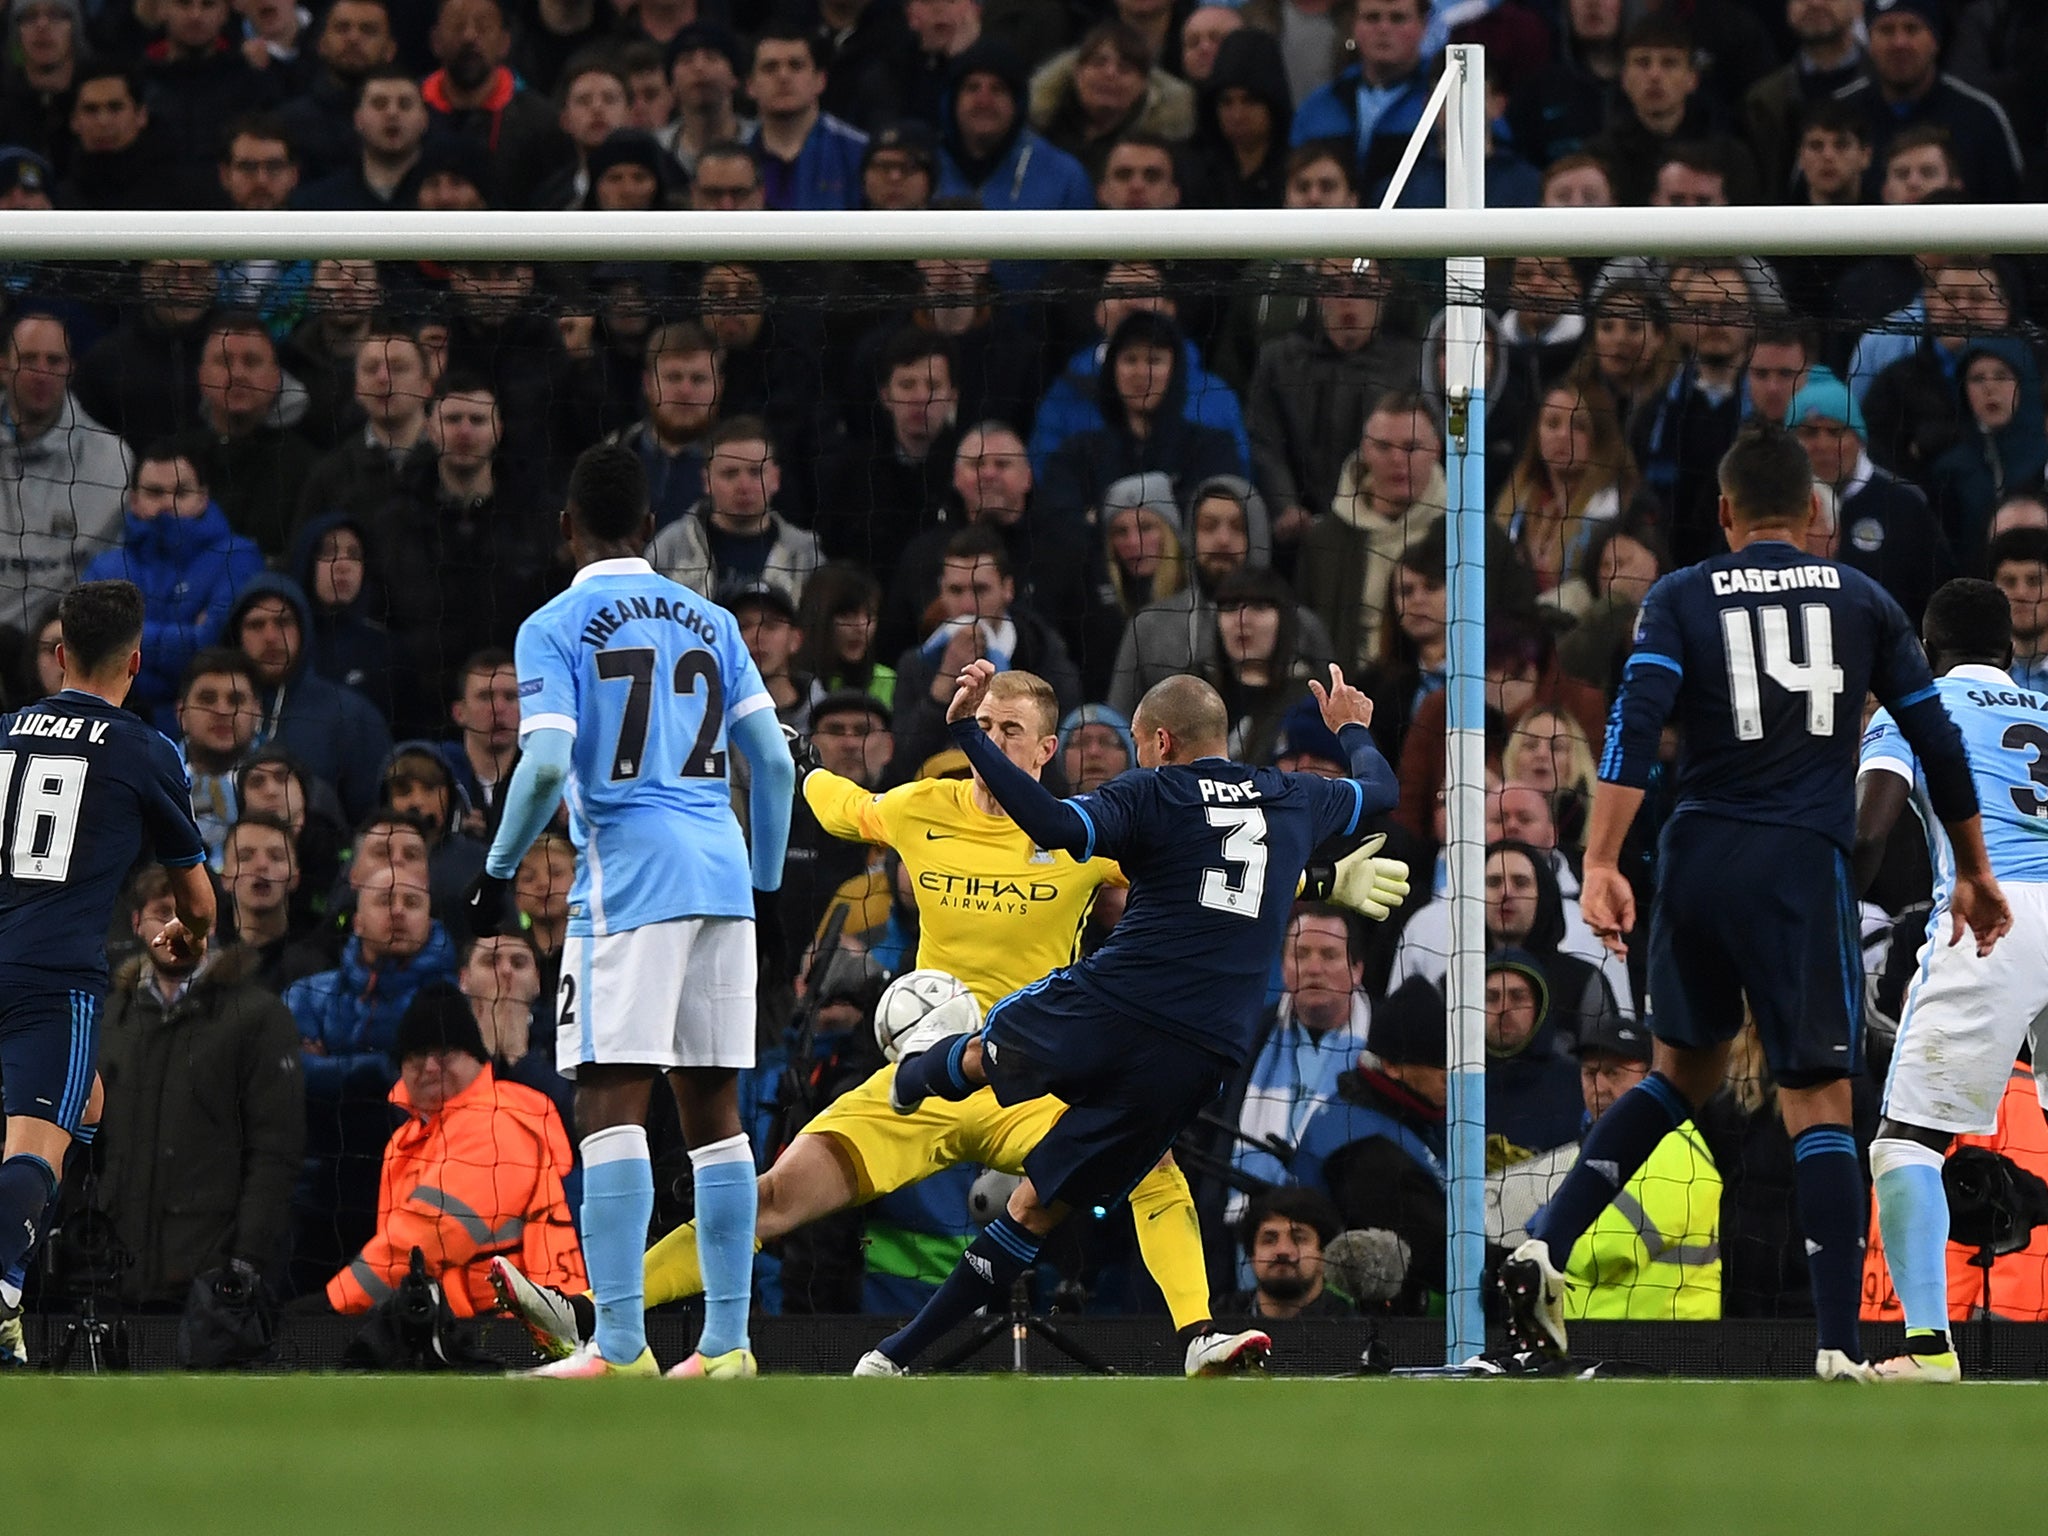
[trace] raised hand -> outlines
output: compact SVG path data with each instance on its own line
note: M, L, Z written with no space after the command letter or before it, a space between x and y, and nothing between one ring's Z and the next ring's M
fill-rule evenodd
M1340 666L1331 662L1329 669L1331 682L1327 690L1316 680L1310 678L1308 685L1318 705L1325 723L1334 734L1345 724L1370 725L1373 713L1373 703L1361 690L1347 683Z

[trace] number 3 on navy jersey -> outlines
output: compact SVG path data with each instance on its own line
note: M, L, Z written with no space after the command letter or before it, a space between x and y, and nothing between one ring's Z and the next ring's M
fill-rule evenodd
M16 879L62 883L69 872L89 762L83 757L34 755L27 759L13 821L4 840L7 871ZM19 754L0 750L0 807L11 797Z
M1791 652L1789 610L1780 604L1755 610L1755 630L1761 634L1762 674L1787 691L1806 696L1806 732L1824 738L1834 733L1837 699L1845 688L1844 673L1835 662L1831 612L1824 604L1806 604L1801 607L1805 662L1795 662ZM1756 639L1749 611L1732 607L1721 614L1736 739L1755 742L1765 734Z
M1226 868L1209 868L1203 872L1198 898L1201 906L1249 918L1257 918L1263 898L1268 856L1265 840L1267 827L1264 810L1253 808L1208 807L1206 814L1209 825L1224 829L1220 855Z

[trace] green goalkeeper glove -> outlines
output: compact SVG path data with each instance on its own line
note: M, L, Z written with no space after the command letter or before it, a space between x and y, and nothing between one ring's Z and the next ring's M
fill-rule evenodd
M1305 872L1299 893L1302 899L1331 902L1357 912L1373 921L1384 921L1409 897L1409 868L1403 861L1377 857L1378 850L1385 844L1385 835L1369 836L1360 847L1334 864L1312 864Z

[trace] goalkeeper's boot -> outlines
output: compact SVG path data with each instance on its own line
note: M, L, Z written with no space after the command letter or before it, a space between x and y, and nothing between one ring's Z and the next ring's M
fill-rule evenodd
M740 1348L710 1357L694 1352L665 1373L668 1379L750 1379L759 1376L758 1362L750 1349Z
M1872 1368L1878 1380L1954 1384L1962 1380L1959 1359L1952 1343L1946 1333L1908 1337L1909 1353L1877 1362Z
M898 1364L876 1348L865 1353L854 1368L852 1375L857 1378L907 1377L910 1373L908 1368Z
M1263 1372L1272 1345L1271 1336L1260 1330L1246 1330L1232 1334L1212 1332L1199 1335L1189 1343L1185 1359L1185 1375L1190 1378Z
M1815 1374L1819 1379L1872 1383L1880 1379L1877 1369L1867 1362L1856 1360L1841 1350L1824 1349L1816 1351Z
M1547 1243L1532 1237L1521 1244L1501 1265L1496 1283L1506 1306L1508 1336L1519 1349L1560 1360L1569 1358L1563 1309L1565 1278L1553 1265Z
M659 1377L660 1371L651 1349L645 1347L634 1361L624 1364L615 1363L602 1356L594 1340L583 1345L566 1358L523 1373L526 1377L538 1379L591 1379L614 1376L637 1377Z
M494 1257L488 1267L489 1278L501 1308L521 1323L537 1349L551 1360L566 1360L584 1343L575 1312L568 1298L555 1288L534 1283L505 1257Z

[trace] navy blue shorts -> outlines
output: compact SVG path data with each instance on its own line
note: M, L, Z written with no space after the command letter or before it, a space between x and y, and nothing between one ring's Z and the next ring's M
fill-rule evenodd
M0 995L0 1100L8 1117L24 1116L53 1122L67 1132L76 1133L88 1103L97 1063L102 998L95 992L8 989Z
M1655 1037L1678 1047L1709 1048L1733 1038L1742 1028L1746 999L1773 1075L1783 1086L1804 1087L1857 1073L1863 1067L1863 973L1858 915L1847 858L1833 841L1815 832L1687 813L1670 821L1661 838L1658 888L1652 908L1648 971L1651 1026Z
M1221 1057L1129 1018L1104 1005L1060 972L1002 1000L990 1011L983 1031L984 1069L999 1102L1008 1106L1051 1094L1070 1106L1022 1164L1042 1202L1108 1210L1120 1204L1224 1086L1233 1068Z

